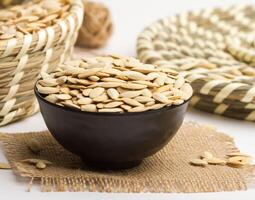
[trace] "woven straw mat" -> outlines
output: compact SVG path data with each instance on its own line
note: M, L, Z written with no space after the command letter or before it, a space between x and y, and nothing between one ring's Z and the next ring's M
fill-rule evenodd
M18 134L4 134L0 135L3 145L3 150L13 169L16 174L30 179L29 190L31 190L33 181L39 180L41 184L41 191L88 191L111 192L209 192L224 191L247 190L248 184L252 179L254 167L250 166L243 168L234 168L226 166L213 165L209 165L205 167L197 167L189 164L190 159L199 157L203 151L211 151L216 157L224 158L226 154L238 151L234 144L233 139L222 133L217 132L211 128L192 123L185 123L170 143L158 153L144 160L140 166L129 170L121 171L91 171L85 167L81 168L82 164L79 158L62 148L53 138L48 131ZM45 159L54 163L43 170L38 170L33 166L19 161L29 158L34 158ZM34 138L42 144L43 148L39 155L35 155L27 148L26 143L30 138Z
M162 19L145 28L142 33L138 36L137 45L137 53L140 60L144 62L160 66L166 66L181 71L188 81L190 81L194 90L194 95L191 104L195 107L202 110L230 117L252 121L255 121L255 33L255 5L236 5L225 8L213 8L179 14L174 16Z

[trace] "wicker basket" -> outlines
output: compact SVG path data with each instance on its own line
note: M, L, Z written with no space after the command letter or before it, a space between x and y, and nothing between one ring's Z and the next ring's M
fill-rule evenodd
M38 106L33 93L33 87L38 75L42 71L51 71L60 63L68 59L71 53L72 49L77 37L78 31L81 25L83 17L83 5L81 0L72 0L70 7L69 14L61 19L55 24L32 34L25 34L24 37L0 41L0 122L0 126L1 126L28 116L38 111Z
M148 27L139 35L137 43L137 51L139 59L144 62L160 66L167 66L181 72L192 85L194 91L194 95L191 104L199 109L235 118L255 121L255 35L255 7L251 5L238 5L233 7L209 9L184 13L171 17L160 20Z

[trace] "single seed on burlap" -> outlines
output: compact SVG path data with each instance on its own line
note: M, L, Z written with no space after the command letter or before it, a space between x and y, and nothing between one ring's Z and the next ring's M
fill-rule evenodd
M47 167L45 163L41 161L40 161L36 163L36 168L41 170L46 168Z
M96 88L95 88L90 92L89 97L93 99L94 98L96 98L102 95L105 91L105 89L100 87Z
M250 157L242 156L235 156L228 158L227 163L227 164L232 165L238 167L246 165L250 165L252 160L251 159Z
M29 159L25 159L20 161L23 162L30 164L35 164L39 162L42 162L49 165L53 164L53 163L47 160L42 159L38 159L31 158Z
M209 163L207 164L220 165L225 165L226 163L226 161L222 159L214 157L210 158L204 158L204 160L205 160Z
M41 152L42 148L41 143L40 145L39 141L34 138L32 138L28 140L27 143L28 148L35 154L37 154Z
M115 89L113 88L111 88L107 90L107 93L110 98L114 100L118 99L119 97L119 92Z
M204 151L201 156L201 158L208 158L209 159L214 157L213 154L208 151Z
M209 164L207 162L207 161L200 159L191 159L190 162L191 165L204 167Z
M229 157L240 156L247 157L251 157L249 155L241 153L242 152L233 152L226 155Z

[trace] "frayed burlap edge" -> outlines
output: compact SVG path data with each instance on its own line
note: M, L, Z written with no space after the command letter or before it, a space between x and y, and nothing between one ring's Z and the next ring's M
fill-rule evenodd
M41 185L41 191L45 192L56 191L73 191L77 192L79 191L102 192L123 192L127 193L132 192L132 193L147 192L167 193L172 192L176 193L183 192L187 193L196 192L214 192L225 191L246 190L248 186L254 185L255 166L248 166L239 170L236 179L226 180L222 181L216 180L210 180L208 183L206 180L198 179L191 177L185 177L182 179L167 179L162 176L154 177L156 176L151 177L147 176L146 179L133 179L127 176L129 172L126 172L125 174L118 177L111 177L111 175L101 173L95 174L83 174L81 170L77 169L68 175L62 176L58 174L52 174L50 175L46 173L44 175L35 173L35 170L29 170L19 163L14 161L11 155L14 151L9 148L6 148L6 145L10 145L9 140L16 136L9 134L1 134L0 139L3 143L3 148L15 174L30 179L28 187L28 191L30 191L34 182L39 181ZM230 137L225 134L213 131L214 136L220 141L224 143L227 153L239 151L235 146L233 138ZM199 125L195 123L185 123L185 126L192 126L201 129L207 129L211 131L213 130L208 127ZM26 134L39 134L35 132L33 133L23 133ZM48 132L46 131L40 133L45 134ZM202 167L201 170L205 170ZM205 173L205 178L207 178Z

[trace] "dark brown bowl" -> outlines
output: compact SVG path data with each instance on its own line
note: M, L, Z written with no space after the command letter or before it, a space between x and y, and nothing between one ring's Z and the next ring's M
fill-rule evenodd
M119 169L130 168L136 166L146 157L153 155L165 146L175 134L181 126L188 105L188 101L178 106L165 107L157 110L135 113L98 113L86 112L59 106L49 102L42 97L35 87L35 93L38 100L43 117L50 132L61 145L68 150L81 157L86 164L93 167L104 169Z

